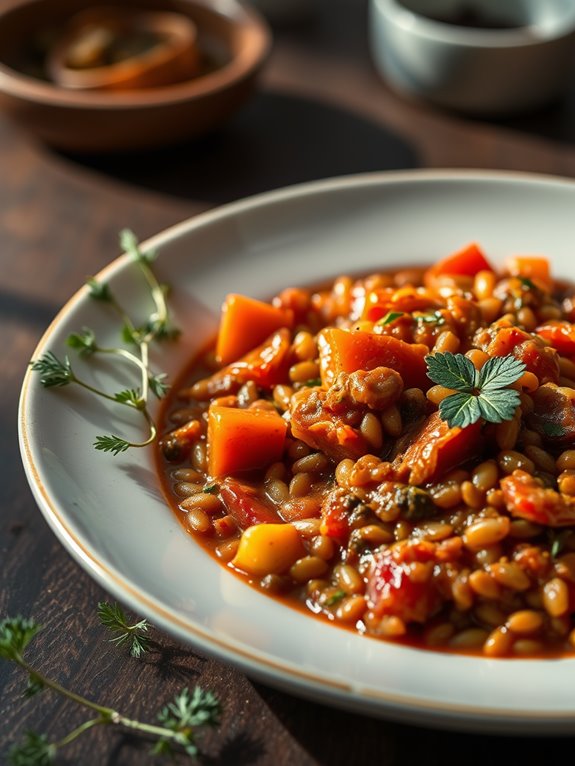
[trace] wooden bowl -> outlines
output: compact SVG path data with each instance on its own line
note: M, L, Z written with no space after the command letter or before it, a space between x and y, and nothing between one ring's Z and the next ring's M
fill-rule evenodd
M69 151L97 152L138 150L181 142L204 134L224 121L240 107L252 92L258 74L267 57L271 43L271 35L266 24L257 13L233 0L122 0L120 8L180 13L189 18L197 29L197 45L200 55L199 74L180 83L121 90L72 89L58 85L48 79L47 60L71 18L79 12L95 5L89 0L6 0L0 10L0 106L17 124L51 145Z

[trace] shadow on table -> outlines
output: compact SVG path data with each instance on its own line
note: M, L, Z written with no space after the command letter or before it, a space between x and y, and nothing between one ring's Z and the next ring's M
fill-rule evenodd
M311 763L327 766L367 766L373 764L384 764L388 766L413 766L418 763L428 766L480 766L490 765L558 763L573 737L520 737L494 736L435 730L388 722L331 708L305 700L298 699L259 684L253 684L261 697L289 732L309 755Z
M419 163L413 147L386 127L334 106L283 93L261 92L230 122L217 132L195 142L152 152L103 156L62 154L66 161L134 186L144 187L160 193L217 204L271 189L316 179L371 171L417 167Z
M575 145L575 87L566 93L564 97L548 106L526 114L495 121L487 121L518 132Z

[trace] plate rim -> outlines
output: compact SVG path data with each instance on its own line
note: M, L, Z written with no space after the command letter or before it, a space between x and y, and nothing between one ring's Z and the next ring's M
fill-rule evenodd
M217 659L234 665L251 676L299 695L360 712L416 724L426 723L445 728L472 731L509 732L527 723L533 728L528 733L558 733L566 731L575 722L575 711L516 711L494 707L426 700L415 697L371 688L355 687L352 683L326 678L298 667L292 662L273 658L228 636L224 639L208 628L167 608L115 568L102 562L88 544L67 525L65 515L42 482L33 454L26 416L26 411L32 373L28 366L24 376L18 406L18 436L22 462L31 491L47 523L66 550L102 587L135 610L151 616L157 625L182 641ZM476 169L421 169L404 171L382 171L342 176L301 183L252 195L191 216L146 239L141 245L146 249L164 245L188 232L262 206L354 187L385 186L414 182L450 182L454 181L518 183L571 188L575 194L575 180L566 177L526 172ZM87 287L81 286L63 305L43 333L34 350L31 359L43 352L56 327L87 294ZM122 269L129 259L126 255L119 255L101 269L95 278L109 278ZM575 658L549 658L535 661L574 663ZM529 663L535 660L498 659L497 662Z

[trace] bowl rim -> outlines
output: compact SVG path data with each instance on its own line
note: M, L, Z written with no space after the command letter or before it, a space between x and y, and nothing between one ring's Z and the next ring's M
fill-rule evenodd
M543 24L532 23L510 29L480 29L448 24L423 15L406 7L401 0L372 0L372 5L392 22L404 31L429 40L435 43L457 47L482 49L533 48L559 41L575 34L575 3L560 24L550 28Z
M31 102L41 103L48 106L82 110L88 109L99 110L117 109L124 110L159 107L197 100L224 90L243 81L262 66L272 47L272 34L269 25L256 10L235 0L218 0L209 4L204 0L190 0L189 4L202 7L227 20L250 35L250 43L239 50L228 63L205 75L180 83L147 89L118 91L86 91L64 88L21 73L0 61L0 93ZM0 26L4 16L22 7L33 4L39 0L9 0L0 11Z

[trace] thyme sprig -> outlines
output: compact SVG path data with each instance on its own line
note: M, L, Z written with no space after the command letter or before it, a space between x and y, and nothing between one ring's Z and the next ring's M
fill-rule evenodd
M186 687L161 709L157 716L157 725L133 719L112 708L100 705L66 688L31 665L25 657L27 647L41 629L35 621L19 616L0 621L0 657L17 665L28 674L29 684L25 694L31 696L44 690L50 690L91 711L94 715L72 730L58 741L50 742L46 736L30 731L26 733L23 742L12 747L9 753L9 761L12 766L44 766L52 763L58 751L91 729L98 726L113 726L139 734L153 739L153 754L172 756L181 751L194 759L199 753L196 737L197 729L204 726L218 726L221 712L220 703L214 694L197 686L191 691Z
M143 416L147 427L147 437L140 441L130 441L114 434L97 436L93 444L96 449L117 455L132 447L145 447L157 438L157 429L148 408L150 394L162 399L169 387L164 373L154 373L150 368L149 349L153 342L174 339L179 335L179 331L172 323L167 302L168 286L159 282L152 267L157 252L150 250L142 250L134 234L127 229L120 233L120 245L138 266L149 289L153 308L143 324L136 324L116 298L108 284L91 277L86 282L90 297L94 300L107 305L117 314L121 322L121 339L129 347L100 345L93 330L86 327L69 335L65 343L83 358L98 354L112 356L135 368L139 376L139 386L111 393L92 385L77 375L68 356L61 359L50 350L30 363L31 369L39 374L41 384L47 388L54 387L58 388L72 384L77 385L97 396L137 411Z
M120 605L116 603L111 603L103 601L98 603L98 616L102 625L115 635L109 640L118 646L129 644L130 653L132 657L138 658L150 649L150 639L146 634L149 628L149 622L145 619L140 620L135 623L130 625L124 611Z

